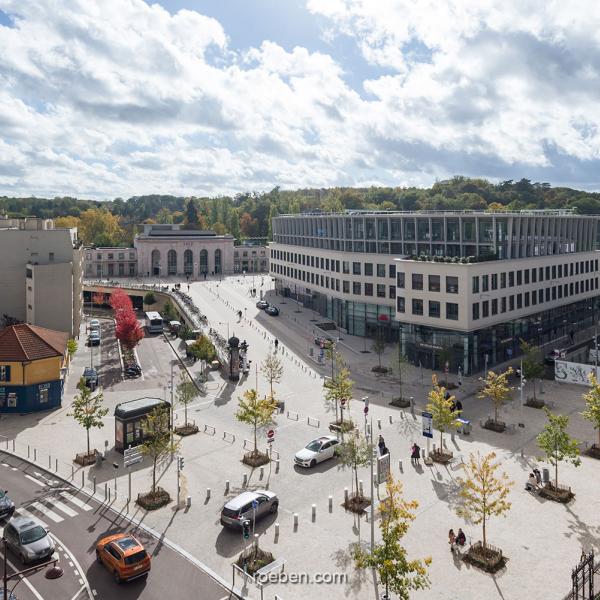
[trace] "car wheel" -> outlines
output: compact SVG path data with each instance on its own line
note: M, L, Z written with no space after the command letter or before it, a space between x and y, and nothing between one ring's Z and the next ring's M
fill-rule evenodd
M273 513L277 512L278 508L278 502L274 502L271 506L270 508L270 512Z
M315 467L317 463L316 459L312 459L310 463L310 468L314 468Z
M121 583L121 578L118 571L116 569L113 573L113 576L116 583Z

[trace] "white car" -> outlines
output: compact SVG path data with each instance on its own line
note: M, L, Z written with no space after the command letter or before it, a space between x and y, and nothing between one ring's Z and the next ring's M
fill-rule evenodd
M100 330L100 321L97 319L91 319L89 323L89 330L92 331L96 331Z
M318 463L334 457L336 448L340 444L340 440L336 437L331 435L317 438L308 443L305 448L296 453L294 461L296 465L303 467L313 467Z

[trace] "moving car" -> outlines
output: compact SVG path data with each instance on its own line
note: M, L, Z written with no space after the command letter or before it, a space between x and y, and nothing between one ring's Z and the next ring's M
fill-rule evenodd
M256 307L262 310L267 309L265 308L269 307L269 303L267 301L263 300L260 300L256 303Z
M88 337L88 344L91 346L95 346L100 345L101 339L99 331L92 331Z
M91 319L89 323L89 330L92 331L99 331L100 329L100 321L97 319Z
M332 339L322 336L318 336L314 338L314 341L315 345L325 348L327 348L332 345L334 343Z
M220 521L223 526L235 528L242 527L243 521L248 520L252 523L255 514L257 520L268 514L277 512L279 503L276 494L270 491L265 490L245 491L227 502L222 509ZM256 501L256 509L253 509L253 502Z
M294 460L296 465L309 468L313 467L318 463L334 457L336 449L341 441L335 436L330 435L328 436L322 436L309 442L305 448L296 453Z
M54 553L55 548L55 544L49 534L49 530L42 525L36 518L18 516L12 518L7 524L4 529L4 535L8 548L13 552L18 555L24 564L28 564L38 560L47 559Z
M96 369L90 367L86 367L83 373L83 377L85 381L85 385L92 391L96 389L98 385L98 374Z
M11 517L14 512L15 508L14 502L9 498L7 490L0 490L0 519L7 519Z
M279 316L280 311L278 310L280 309L274 306L270 305L265 309L265 312L271 316Z
M116 582L129 581L145 575L151 570L151 560L143 545L132 534L118 533L103 538L96 544L96 558L97 562L104 565L113 576Z

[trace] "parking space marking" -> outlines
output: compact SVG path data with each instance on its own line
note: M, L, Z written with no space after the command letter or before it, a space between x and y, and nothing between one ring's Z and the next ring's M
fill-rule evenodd
M33 502L28 506L40 512L55 522L58 523L63 521L63 517L62 517L43 504L39 502Z
M41 487L46 487L47 484L34 477L29 475L30 474L25 474L25 477L28 479Z

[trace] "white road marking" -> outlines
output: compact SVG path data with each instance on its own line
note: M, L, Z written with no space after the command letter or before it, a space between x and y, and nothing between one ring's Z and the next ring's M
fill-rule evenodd
M68 562L69 566L69 567L73 567L73 563L70 561Z
M44 600L44 599L26 577L21 579L30 590L37 600ZM13 564L8 560L6 561L12 570L13 569L16 573L16 571L21 570L16 568L14 564Z
M14 511L24 517L28 517L29 518L37 521L43 525L44 527L48 528L48 525L36 515L33 514L26 509L22 507L21 507Z
M75 600L79 595L81 592L81 591L85 589L85 585L84 585L82 580L80 579L79 581L81 585L80 589L76 592L76 593L71 599L71 600Z
M61 492L60 494L63 498L67 500L73 504L86 511L92 510L92 507L74 495L67 492Z
M9 464L3 462L2 464L1 462L2 466L7 467L9 467Z
M62 502L57 500L52 500L52 503L54 507L65 514L70 517L74 517L78 515L78 513Z
M63 517L62 517L53 511L48 507L39 502L32 502L29 506L40 512L49 518L53 521L57 523L63 521Z
M67 555L71 562L73 562L75 566L82 575L83 579L83 584L88 594L88 599L93 600L93 595L88 581L84 574L84 571L73 554L63 542L57 538L55 534L51 533L50 535L52 536L56 543L60 544L64 549L65 554Z
M38 485L42 487L46 487L46 483L41 481L38 479L29 475L30 474L25 474L25 478L26 478Z

